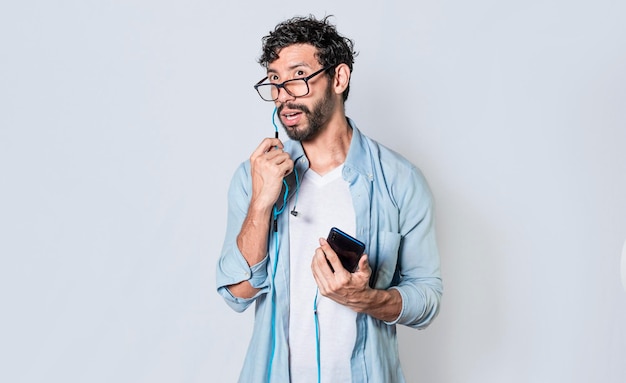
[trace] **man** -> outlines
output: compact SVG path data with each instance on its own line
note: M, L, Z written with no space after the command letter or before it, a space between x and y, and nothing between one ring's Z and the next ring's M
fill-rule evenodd
M401 324L420 329L430 324L438 312L442 289L433 220L432 198L422 174L404 158L363 135L345 114L344 104L348 94L354 56L352 41L340 35L327 19L310 18L294 18L281 23L263 39L263 52L259 61L266 69L268 75L255 86L263 100L275 103L275 112L290 140L284 143L276 137L264 139L249 158L235 173L229 191L229 210L226 237L217 270L218 291L232 308L242 312L254 301L256 313L253 334L240 378L240 382L404 382L397 347L395 324ZM333 225L365 242L367 252L359 260L357 270L350 274L324 238Z

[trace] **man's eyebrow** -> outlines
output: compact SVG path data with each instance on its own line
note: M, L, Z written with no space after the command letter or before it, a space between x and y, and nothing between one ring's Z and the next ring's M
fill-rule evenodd
M298 68L303 67L310 69L311 69L311 66L309 64L305 63L296 63L298 64L294 64L288 67L288 71L289 69L290 71ZM277 71L273 69L269 68L268 67L267 72L268 74L273 73L277 73Z

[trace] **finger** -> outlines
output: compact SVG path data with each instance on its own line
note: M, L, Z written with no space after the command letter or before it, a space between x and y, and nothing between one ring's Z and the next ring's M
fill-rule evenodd
M325 254L328 261L331 265L335 272L335 273L341 271L347 272L343 266L339 258L336 253L328 243L326 239L320 238L319 240L320 246L322 250Z
M277 138L265 138L259 145L252 154L251 157L257 157L262 155L267 152L272 150L274 148L278 148L282 150L284 147L283 143Z
M282 171L283 177L287 176L289 174L293 171L294 166L294 162L288 157L286 160L279 164L280 171L281 169Z
M329 266L324 253L321 248L317 248L312 259L311 267L314 278L322 294L326 294L329 289L329 278L332 278L333 273Z
M264 154L264 158L277 164L279 164L285 161L290 160L291 160L290 154L286 152L285 152L281 149L274 149L270 151L265 153Z
M275 176L284 177L293 171L294 163L289 154L279 150L268 152L263 155L263 156L255 158L251 158L251 162L253 166L256 166L260 169L265 169Z
M359 260L358 267L358 271L362 272L371 273L371 269L369 263L367 254L363 254Z
M312 261L312 267L317 274L321 277L326 278L332 277L333 273L328 262L326 255L321 248L317 248L314 254Z

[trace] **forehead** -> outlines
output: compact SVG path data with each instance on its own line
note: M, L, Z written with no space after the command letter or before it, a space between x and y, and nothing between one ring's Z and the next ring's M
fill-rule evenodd
M268 71L276 71L283 70L299 66L308 66L312 68L318 66L319 62L317 58L317 48L309 44L295 44L282 48L278 53L278 58L268 65Z

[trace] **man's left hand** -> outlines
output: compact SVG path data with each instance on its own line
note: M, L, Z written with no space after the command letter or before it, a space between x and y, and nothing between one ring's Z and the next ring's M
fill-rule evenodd
M369 264L367 255L361 256L357 270L353 273L348 272L342 265L340 260L325 239L320 238L320 247L316 249L312 262L312 272L321 294L326 297L338 303L349 307L359 313L364 313L380 320L391 322L397 319L402 309L402 299L400 293L395 289L381 290L369 288L369 282L372 271ZM329 261L332 268L328 265Z
M372 272L368 260L367 255L363 254L359 260L358 269L353 273L351 273L345 269L336 253L332 249L325 239L320 238L320 246L315 252L312 263L312 271L320 292L324 296L329 298L343 305L351 307L357 311L364 301L364 296L370 288L369 281ZM328 262L332 265L332 270L328 263Z

